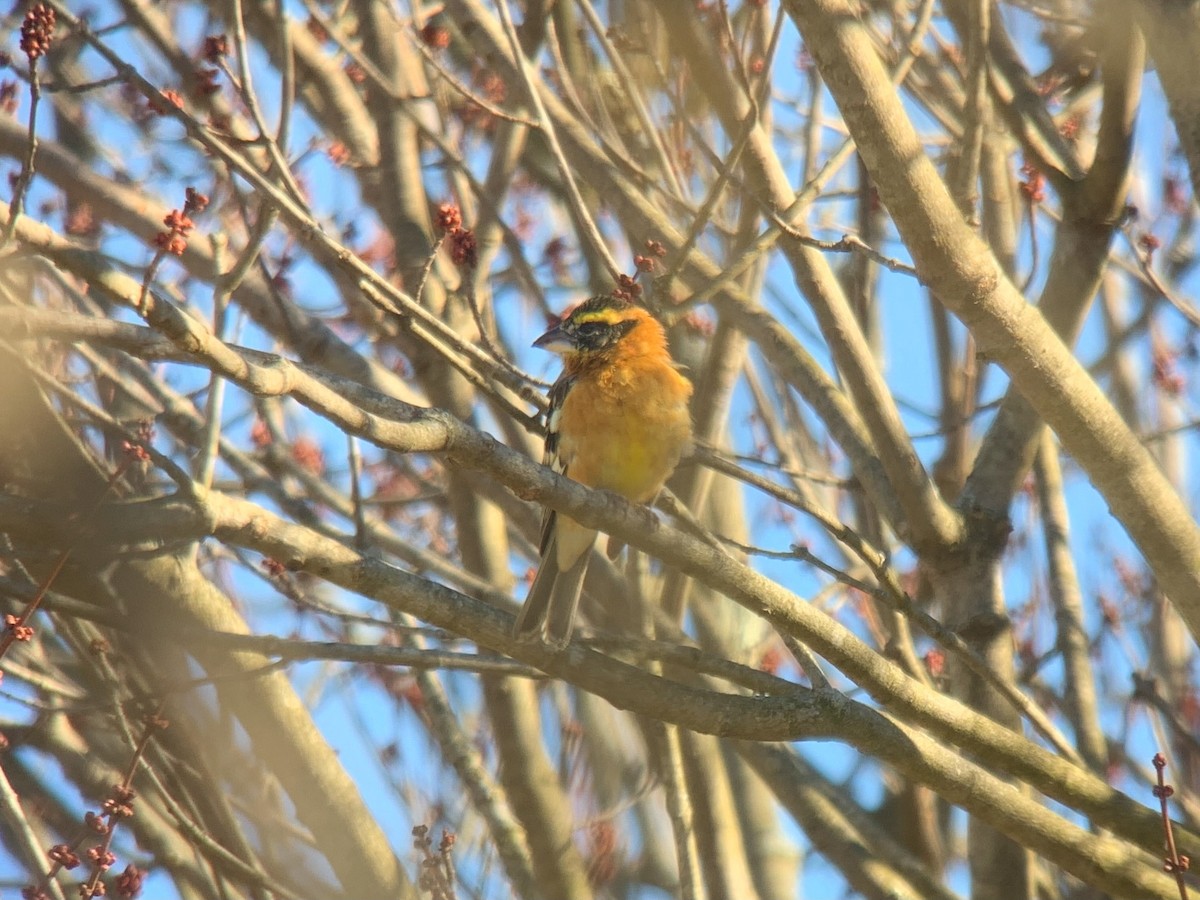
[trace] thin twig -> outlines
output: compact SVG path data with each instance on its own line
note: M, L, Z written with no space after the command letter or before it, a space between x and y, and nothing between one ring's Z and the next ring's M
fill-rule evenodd
M231 82L235 84L258 131L260 141L265 145L276 173L295 203L302 208L307 209L307 203L303 193L293 177L288 164L267 126L253 86L248 43L245 29L242 0L232 0L233 8L234 45L237 56L239 78L235 80L223 58L218 63L225 71Z
M540 130L540 123L503 110L475 92L446 67L429 48L421 38L420 34L414 34L411 43L425 59L431 69L457 93L469 102L479 107L497 119ZM310 9L316 7L312 0L304 0Z
M1190 859L1185 855L1180 855L1176 847L1173 824L1169 815L1168 800L1174 792L1173 788L1164 781L1164 772L1166 765L1165 757L1160 753L1156 753L1152 760L1156 771L1157 783L1153 789L1154 796L1159 799L1167 854L1164 858L1164 869L1175 877L1179 890L1181 900L1188 900L1186 874L1190 866Z
M357 439L352 435L346 435L350 485L351 491L350 497L353 510L353 519L355 528L354 543L356 549L363 553L369 552L370 546L363 502L361 481L362 477L362 463L361 454Z
M683 900L702 900L704 887L699 860L694 810L689 791L679 729L671 724L651 721L646 725L657 740L659 757L662 767L661 776L665 789L667 810L671 823L678 868L678 896Z
M415 303L420 304L430 274L439 253L448 235L445 231L438 235L431 249L429 254L422 267L416 289L413 295Z
M206 402L204 433L195 467L195 481L205 488L211 487L219 451L225 382L219 374L213 373L210 378ZM213 251L214 280L218 286L213 293L213 333L218 340L225 341L226 329L228 294L221 289L221 271L224 261L225 240L223 235L212 235L210 241Z
M30 60L30 108L28 122L28 141L25 157L15 185L8 218L0 244L0 249L7 246L11 240L16 226L16 222L23 210L26 194L35 173L35 163L38 141L36 130L37 126L37 117L41 92L38 70L39 57L33 56Z
M1200 313L1184 300L1176 296L1162 280L1153 267L1153 255L1151 251L1140 246L1127 228L1121 230L1147 283L1194 327L1200 328Z

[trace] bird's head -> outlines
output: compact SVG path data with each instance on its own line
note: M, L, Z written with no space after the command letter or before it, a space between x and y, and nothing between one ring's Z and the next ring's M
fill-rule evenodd
M560 354L569 359L595 355L600 356L615 351L637 330L639 339L657 340L661 344L664 339L661 327L646 310L610 296L596 296L578 305L556 326L539 337L532 346ZM638 328L647 323L650 327Z

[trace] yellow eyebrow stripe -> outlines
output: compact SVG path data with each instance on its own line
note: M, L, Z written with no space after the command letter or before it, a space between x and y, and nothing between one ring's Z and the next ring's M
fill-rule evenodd
M592 322L600 322L608 324L614 324L622 319L616 310L607 309L585 313L570 317L576 324L582 324Z

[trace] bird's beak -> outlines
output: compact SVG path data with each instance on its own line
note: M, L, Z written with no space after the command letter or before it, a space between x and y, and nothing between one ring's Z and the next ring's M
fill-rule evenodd
M573 351L575 347L565 330L559 325L549 330L534 341L531 346L559 354Z

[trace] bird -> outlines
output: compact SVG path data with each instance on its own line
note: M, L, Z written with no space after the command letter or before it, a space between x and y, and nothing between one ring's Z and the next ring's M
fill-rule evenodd
M694 388L671 357L664 328L646 309L614 296L597 296L580 303L557 325L535 340L532 346L560 354L564 370L550 390L543 464L588 487L612 491L635 503L651 503L693 442L689 402ZM545 509L542 523L539 566L514 629L516 639L537 641L560 649L569 643L596 532L551 509Z

